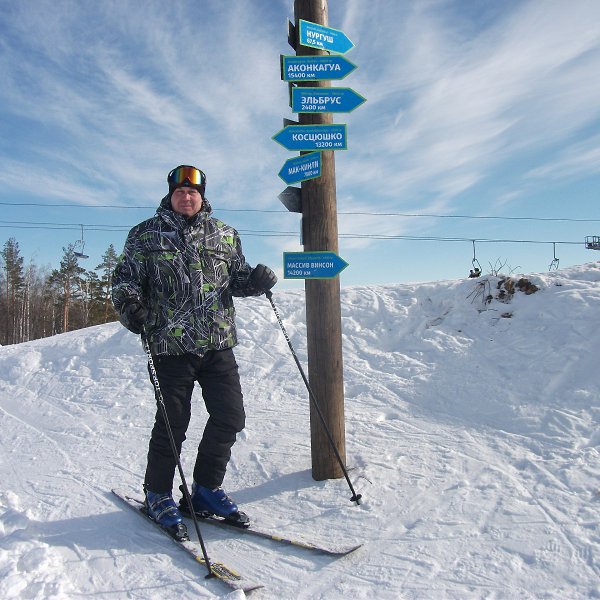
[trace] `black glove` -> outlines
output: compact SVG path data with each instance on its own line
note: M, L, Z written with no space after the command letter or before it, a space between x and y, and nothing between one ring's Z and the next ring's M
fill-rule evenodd
M144 307L140 301L134 299L126 303L121 310L120 321L128 330L137 335L142 333L145 324L149 315L148 309Z
M250 284L256 289L265 292L271 289L277 282L277 278L274 272L269 267L259 263L253 270L250 275Z

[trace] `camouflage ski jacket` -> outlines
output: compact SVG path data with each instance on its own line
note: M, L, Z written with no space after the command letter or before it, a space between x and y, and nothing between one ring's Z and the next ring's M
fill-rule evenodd
M151 312L145 327L153 355L173 355L189 353L202 355L209 350L219 350L235 346L237 342L233 296L247 296L261 294L250 285L251 266L245 260L237 230L210 216L211 206L205 199L200 213L189 219L171 210L170 197L165 196L155 216L134 227L128 234L123 253L120 257L112 277L112 294L114 306L121 317L121 322L127 327L126 318L120 313L129 300L137 299Z

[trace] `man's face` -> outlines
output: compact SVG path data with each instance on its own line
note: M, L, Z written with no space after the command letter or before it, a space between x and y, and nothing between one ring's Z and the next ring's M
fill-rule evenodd
M173 211L186 217L191 217L197 214L200 210L202 206L202 197L199 191L193 188L184 186L174 190L171 196L171 203Z

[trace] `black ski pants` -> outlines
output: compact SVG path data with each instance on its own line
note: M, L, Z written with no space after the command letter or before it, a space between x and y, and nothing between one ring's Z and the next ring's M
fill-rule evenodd
M218 351L209 351L203 356L189 354L173 356L169 355L154 357L155 366L167 414L177 449L180 454L191 416L191 400L195 382L200 383L203 399L209 416L198 450L193 477L198 484L212 488L221 486L231 454L231 449L236 440L236 434L245 427L245 413L237 364L232 349ZM176 464L161 408L158 406L149 446L145 483L146 489L156 492L168 492L172 490Z

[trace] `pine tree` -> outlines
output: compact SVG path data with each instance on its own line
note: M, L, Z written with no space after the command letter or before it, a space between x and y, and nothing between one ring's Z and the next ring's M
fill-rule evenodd
M27 267L26 278L29 282L29 298L28 302L29 306L28 312L27 339L29 340L41 338L49 336L56 332L54 329L53 314L57 301L57 295L50 284L50 276L49 267L40 268L32 263Z
M0 254L3 261L4 276L3 281L3 290L5 314L4 327L4 343L7 344L17 343L23 341L22 336L22 304L23 300L21 295L25 284L23 269L23 257L20 256L19 245L15 238L11 237L5 244Z
M81 296L81 286L82 274L86 272L78 263L78 259L75 253L75 244L70 244L65 248L63 246L63 257L60 270L53 270L50 279L51 284L57 289L62 305L62 332L69 331L70 308L73 301Z
M113 245L114 244L110 244L107 250L102 256L103 262L96 267L96 270L102 270L99 282L102 290L103 302L103 323L116 320L117 316L112 304L111 296L112 280L112 274L118 260L118 256Z

